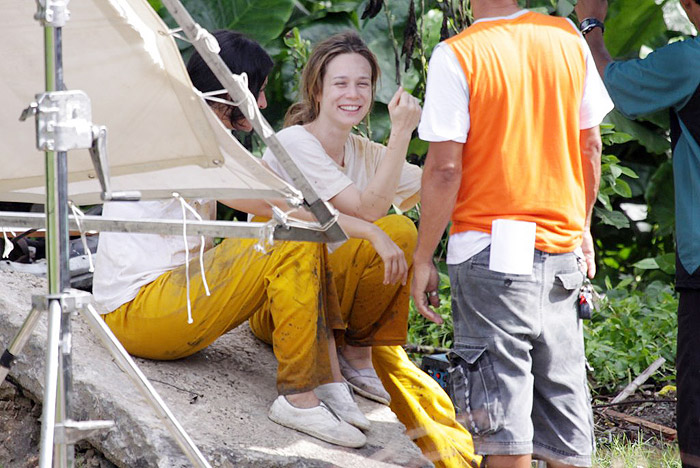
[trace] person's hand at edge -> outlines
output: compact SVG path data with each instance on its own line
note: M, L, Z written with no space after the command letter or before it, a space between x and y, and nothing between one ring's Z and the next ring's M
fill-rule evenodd
M443 319L439 314L430 309L430 305L434 308L439 307L440 303L438 292L439 280L439 276L436 268L432 261L426 262L414 262L414 270L411 288L411 294L418 312L427 319L438 324L443 324Z
M591 234L590 229L586 229L583 233L583 238L581 248L583 253L587 268L587 276L592 279L596 273L595 253L594 246L594 242Z

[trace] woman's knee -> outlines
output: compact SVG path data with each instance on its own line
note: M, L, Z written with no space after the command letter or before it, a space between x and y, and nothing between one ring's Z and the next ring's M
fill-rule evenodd
M412 220L405 216L396 214L391 214L377 220L375 224L379 227L407 254L412 254L415 248L417 237L417 230Z

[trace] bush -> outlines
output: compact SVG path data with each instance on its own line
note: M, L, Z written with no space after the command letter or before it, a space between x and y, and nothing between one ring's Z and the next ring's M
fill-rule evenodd
M634 284L628 279L605 292L593 317L585 326L584 330L587 358L594 370L591 376L593 390L597 393L612 393L624 386L642 372L653 362L660 357L664 357L667 361L650 381L659 384L674 379L674 365L675 361L678 299L671 285L656 281L651 283L642 290L627 289Z

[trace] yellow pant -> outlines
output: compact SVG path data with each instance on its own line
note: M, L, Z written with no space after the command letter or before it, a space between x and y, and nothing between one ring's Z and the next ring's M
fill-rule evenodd
M278 362L277 388L280 394L303 392L332 381L328 353L328 324L338 324L340 317L334 287L326 270L327 256L325 245L311 242L277 242L265 255L254 250L255 240L226 239L218 246L204 253L204 265L211 296L206 296L198 259L190 263L190 294L194 323L187 324L187 310L185 266L167 272L142 288L133 300L103 318L129 353L145 358L166 360L182 358L205 348L220 336L241 324L257 311L267 314L274 323L273 349Z
M454 407L448 396L434 379L414 365L401 346L375 346L372 351L373 365L385 388L391 396L390 407L407 429L407 433L421 449L424 455L439 468L478 467L481 460L480 456L475 455L471 436L467 430L456 421Z
M406 343L407 322L410 294L410 283L412 275L412 255L415 248L417 233L413 222L404 216L390 215L379 219L375 224L385 231L404 252L409 268L408 280L405 285L397 284L383 285L384 263L368 240L350 239L329 255L329 263L340 304L342 322L329 321L329 326L336 331L336 341L338 345L345 343L356 346L393 345ZM275 325L269 312L261 308L249 321L251 329L256 336L265 342L272 343Z

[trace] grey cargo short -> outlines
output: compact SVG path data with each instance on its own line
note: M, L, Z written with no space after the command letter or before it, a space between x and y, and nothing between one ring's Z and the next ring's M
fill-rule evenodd
M590 466L594 443L592 413L586 379L582 323L577 314L576 302L584 277L574 253L554 254L536 251L532 275L514 275L495 272L488 269L490 248L486 249L459 265L449 265L454 323L454 347L450 355L450 380L458 414L473 436L476 450L479 454L505 455L532 454L539 457L577 466Z

